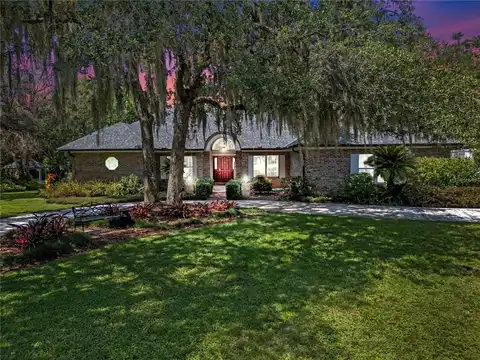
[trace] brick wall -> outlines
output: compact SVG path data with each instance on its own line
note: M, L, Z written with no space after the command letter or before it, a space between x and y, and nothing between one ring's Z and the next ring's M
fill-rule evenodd
M211 161L210 152L206 151L202 153L202 163L201 161L202 167L202 173L204 178L210 178L212 177L211 170Z
M83 181L92 180L117 180L123 176L134 174L142 178L142 160L141 151L136 152L102 152L96 153L92 152L84 153L74 153L73 164L73 176L75 180ZM105 165L105 160L109 157L115 157L118 161L119 166L114 170L108 170Z
M344 148L311 150L307 150L305 155L306 169L305 167L306 176L313 184L318 191L327 191L336 187L339 183L343 182L346 176L350 174L350 154L368 154L373 152L373 148L364 147L360 149ZM447 147L419 147L411 149L416 156L435 157L449 157L451 148Z

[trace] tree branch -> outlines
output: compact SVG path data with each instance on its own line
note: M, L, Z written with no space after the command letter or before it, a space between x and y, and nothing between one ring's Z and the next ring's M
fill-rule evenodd
M222 110L226 110L230 108L231 110L236 111L246 110L244 104L229 105L222 101L221 101L209 96L200 96L196 98L195 97L194 103L197 104L208 104L216 107Z

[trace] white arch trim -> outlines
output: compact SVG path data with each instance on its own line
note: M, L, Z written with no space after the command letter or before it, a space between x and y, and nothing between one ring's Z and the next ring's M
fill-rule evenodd
M219 140L224 138L223 134L215 134L217 135L213 135L207 142L205 146L205 151L212 151L212 148L215 142ZM234 143L235 147L235 149L229 149L226 151L236 151L240 150L240 145L239 147L238 141L234 141L231 136L227 136L226 139L231 141Z

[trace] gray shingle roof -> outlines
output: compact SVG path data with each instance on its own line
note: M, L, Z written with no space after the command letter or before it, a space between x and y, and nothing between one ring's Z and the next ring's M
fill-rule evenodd
M140 123L138 121L131 124L120 123L107 127L71 142L59 148L60 151L103 150L128 150L141 149ZM253 122L243 121L241 134L236 134L241 149L261 149L284 148L288 147L297 139L287 131L286 127L280 136L273 128L270 132L266 125L260 126ZM190 129L186 144L186 150L204 150L207 141L214 135L220 133L217 127L213 116L209 116L204 138L203 129ZM170 149L173 136L173 117L171 112L170 112L165 123L159 127L154 135L154 143L155 149L160 150Z
M71 142L59 148L60 151L105 150L141 150L140 124L138 121L130 124L120 123L107 127ZM277 149L293 147L298 145L297 137L291 134L287 128L282 129L281 135L277 133L274 128L269 131L266 124L262 125L244 120L242 124L242 132L236 136L241 149ZM211 137L220 132L216 125L214 117L211 113L208 118L204 138L203 129L191 128L186 143L186 150L204 150L207 142ZM353 136L349 138L341 137L339 146L380 145L388 145L403 144L402 139L391 136L361 136L355 140ZM173 133L173 112L169 111L165 124L159 127L154 135L154 145L156 150L167 150L171 148ZM413 138L412 144L425 145L431 143L424 138ZM446 141L450 144L459 144L455 141Z

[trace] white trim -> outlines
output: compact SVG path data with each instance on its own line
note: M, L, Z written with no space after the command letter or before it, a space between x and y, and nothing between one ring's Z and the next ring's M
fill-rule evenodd
M292 149L272 149L264 148L261 148L257 149L249 149L241 150L241 152L246 153L260 153L258 152L267 153L282 153L291 152L294 150Z
M285 170L286 172L285 163L285 155L279 155L279 178L285 178Z
M443 144L431 145L413 144L415 145L409 144L375 144L373 145L365 145L345 146L345 145L321 147L296 147L291 150L295 151L295 152L303 150L328 150L332 149L345 150L351 149L354 150L358 150L375 148L381 146L400 146L404 145L410 148L430 148L453 147L457 147L461 144ZM242 151L247 151L246 149ZM262 150L257 150L260 151Z
M211 136L206 143L204 149L204 151L212 151L212 147L214 143L214 142L223 137L224 137L224 135L220 133L218 133L216 134ZM231 136L227 136L226 138L231 140L234 142L235 146L235 151L237 151L241 150L240 146L237 140L235 142ZM232 151L234 150L229 150Z

